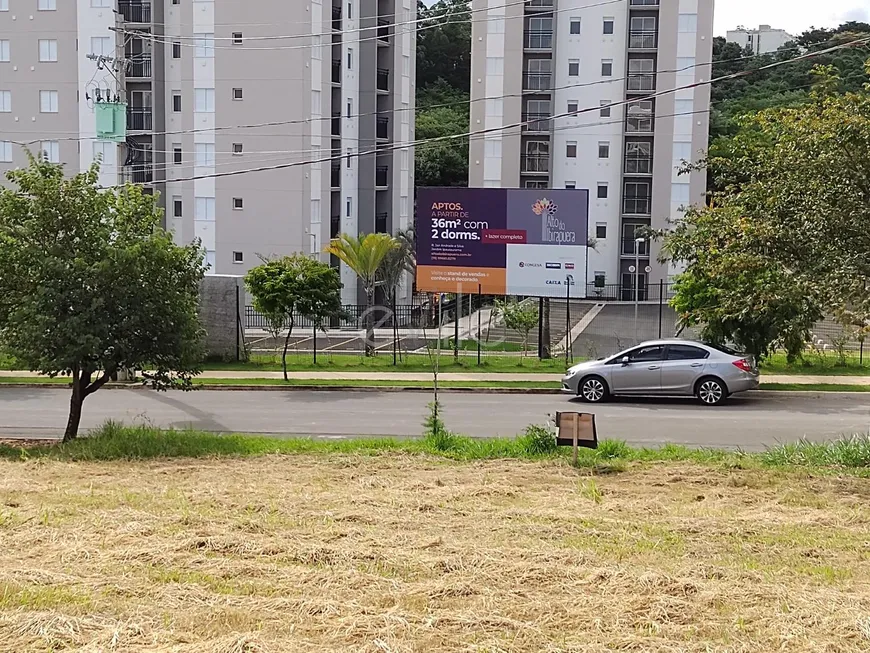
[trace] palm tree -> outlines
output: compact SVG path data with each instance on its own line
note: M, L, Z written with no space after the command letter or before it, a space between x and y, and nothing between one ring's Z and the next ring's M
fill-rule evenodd
M393 352L394 364L396 363L398 335L398 323L396 319L396 307L397 293L403 279L408 274L413 274L415 270L415 256L413 228L398 231L394 239L396 245L383 260L378 277L383 286L385 294L390 306L393 329Z
M335 239L325 248L325 252L335 256L357 274L362 284L366 297L366 306L365 319L366 329L365 354L370 357L374 355L374 337L373 308L379 272L386 257L398 246L396 241L388 234L364 234L357 238L343 233L339 238Z

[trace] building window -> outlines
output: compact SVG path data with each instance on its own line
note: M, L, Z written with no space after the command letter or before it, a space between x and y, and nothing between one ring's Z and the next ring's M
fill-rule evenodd
M579 76L580 65L580 61L575 59L576 60L569 60L568 67L568 75L571 77L575 77Z
M113 49L114 49L111 37L91 37L91 53L93 54L105 56L111 56L114 54Z
M195 166L202 167L215 167L215 145L212 143L195 143Z
M244 257L242 252L237 251L233 251L232 255L233 257L233 263L236 264L240 264L244 262Z
M198 113L214 113L215 109L215 88L195 88L195 106L194 111Z
M172 42L172 59L180 59L182 55L181 54L181 42Z
M350 218L352 214L352 199L353 198L349 197L346 200L346 217Z
M9 141L0 141L0 162L8 163L12 161L12 143Z
M113 6L113 0L91 0L91 7L98 8L109 8ZM2 5L2 0L0 0L0 5Z
M598 147L598 155L599 159L608 159L610 154L610 142L599 142Z
M352 118L353 108L353 106L352 99L348 99L347 102L346 109L347 111L346 116L348 119Z
M596 223L596 230L595 234L597 239L606 239L607 235L607 223Z
M565 188L568 189L576 189L576 182L574 181L566 181L565 184Z
M42 90L40 93L40 113L58 113L58 91L54 90Z
M674 112L676 116L686 116L694 113L694 101L691 99L678 99L674 101Z
M173 112L182 112L182 96L180 92L173 92L172 96L172 100Z
M38 0L38 11L51 11L56 10L56 0Z
M573 35L577 35L581 34L581 19L573 17L570 20L569 33Z
M568 101L567 110L568 114L576 114L578 111L579 105L577 101Z
M602 60L601 65L601 75L605 77L610 77L613 73L613 64L612 60Z
M183 161L183 157L182 146L179 144L173 144L173 164L181 164Z
M232 154L235 155L241 155L243 152L243 144L241 143L233 143L232 146Z
M11 91L7 90L0 90L0 113L5 112L11 112L11 104L12 100L11 95Z
M214 33L196 33L194 36L195 47L194 56L198 58L214 58Z
M10 49L10 40L0 40L0 62L9 62L11 54Z
M347 5L347 19L350 20L352 19L352 9L353 7L352 2L348 2Z
M233 205L233 210L242 210L243 208L243 198L238 197L234 197L232 201Z
M242 100L243 98L243 89L241 88L233 88L232 93L232 99L235 101Z
M178 5L180 4L180 0L172 0L172 4L174 5Z
M243 33L241 32L233 32L232 35L232 44L235 45L239 45L243 44Z
M573 141L569 141L566 145L566 157L571 158L576 158L577 154L577 143Z
M678 33L693 33L697 32L697 14L679 14L678 19Z
M347 54L347 68L348 70L352 70L353 66L353 50L349 48Z
M51 163L60 163L59 150L59 145L58 141L42 141L40 144L40 150L44 159Z
M533 180L526 180L524 183L524 188L529 189L547 189L547 182L543 181Z
M215 222L215 198L211 197L195 197L195 210L194 219L202 221Z
M183 203L181 197L173 197L173 217L178 218L183 217Z
M594 286L597 288L603 288L606 284L606 276L605 272L600 271L596 271L593 276L594 280Z
M599 182L597 186L597 199L608 199L608 184L605 182Z
M614 34L614 18L606 17L603 21L603 34L610 35Z
M39 62L57 62L57 40L41 39L38 40L39 58Z
M677 204L681 206L687 206L691 201L690 184L687 182L678 182L672 184L672 193L671 200L672 204Z
M605 118L611 117L611 101L607 100L600 100L600 117Z
M0 11L8 11L8 0L0 0Z

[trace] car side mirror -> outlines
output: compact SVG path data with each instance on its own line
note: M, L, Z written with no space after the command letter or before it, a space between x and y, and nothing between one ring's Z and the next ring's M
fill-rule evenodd
M630 364L630 360L628 356L624 356L621 360L622 365L625 366L629 365Z

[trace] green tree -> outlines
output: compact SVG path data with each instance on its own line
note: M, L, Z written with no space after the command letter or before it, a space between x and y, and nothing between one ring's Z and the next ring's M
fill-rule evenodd
M268 260L249 271L245 278L246 285L253 298L254 306L266 319L274 331L287 329L282 354L283 379L288 380L286 359L290 340L297 317L307 317L313 321L316 329L323 329L326 320L341 315L341 283L338 271L326 264L301 254Z
M452 136L467 134L469 129L468 93L459 93L443 82L438 82L424 92L418 93L418 108L415 127L415 139L445 138L443 140L422 144L415 149L415 180L418 186L466 186L468 178L468 137L446 138Z
M378 274L379 280L382 284L385 296L390 308L393 331L393 351L394 365L397 359L398 345L397 295L403 281L415 273L415 255L414 246L415 240L413 227L406 230L399 230L394 238L395 247L388 252L381 265Z
M22 364L47 376L72 375L72 394L64 442L78 435L84 401L123 369L149 369L145 383L158 390L174 387L188 390L204 356L202 331L198 317L199 286L204 273L203 254L197 242L181 248L161 227L162 214L153 197L132 184L119 191L99 189L97 163L87 171L65 179L62 167L31 157L29 167L6 173L13 188L0 189L0 343Z
M513 330L520 334L522 341L522 356L526 356L531 330L537 327L539 318L538 307L530 302L503 300L496 300L493 312L502 317L506 328Z
M363 286L367 301L365 316L366 331L365 342L365 354L370 357L374 355L374 319L373 312L376 287L383 262L399 244L389 234L375 233L356 237L345 234L331 242L325 251L337 258L355 272Z
M739 119L740 131L729 140L725 155L711 152L708 166L718 178L712 208L691 209L664 238L665 256L686 265L674 304L686 324L701 324L719 338L730 337L760 357L776 346L784 346L793 356L799 351L811 326L823 312L835 314L845 325L865 326L870 316L870 293L865 285L870 272L870 133L870 86L861 92L835 93L842 86L833 64L813 70L819 82L806 103L792 108L768 109Z
M440 0L429 7L418 1L418 19L422 20L417 32L417 58L416 81L418 88L425 89L441 80L457 91L463 92L467 95L470 90L471 50L471 20L470 3L466 0Z

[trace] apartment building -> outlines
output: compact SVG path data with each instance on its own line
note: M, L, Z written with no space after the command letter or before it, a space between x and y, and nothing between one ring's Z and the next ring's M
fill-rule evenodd
M262 257L300 252L320 257L325 244L340 233L393 232L410 224L413 208L413 148L394 149L397 144L414 140L414 0L338 0L226 2L199 0L0 0L0 171L26 163L25 154L14 142L26 142L72 172L88 167L97 155L102 157L101 184L133 182L160 193L167 224L180 243L200 239L214 274L243 274ZM94 100L108 92L127 102L126 140L119 144L97 140ZM355 274L341 266L345 303L360 301ZM87 55L102 55L115 60L98 63Z
M794 40L793 36L782 29L775 29L768 25L761 25L756 29L748 29L741 26L734 30L729 30L726 34L726 41L738 44L742 47L749 49L755 55L773 53L781 47Z
M648 239L637 240L646 228L661 229L686 206L704 201L705 174L677 175L682 161L696 159L707 146L710 99L709 85L661 93L711 79L713 0L529 0L523 5L491 0L474 0L476 21L473 26L471 129L490 129L523 123L470 141L469 185L483 187L586 188L590 190L589 236L596 245L589 251L588 276L590 296L595 284L620 284L627 298L633 298L635 283L642 299L649 283L669 280L676 271L659 261L659 246Z

